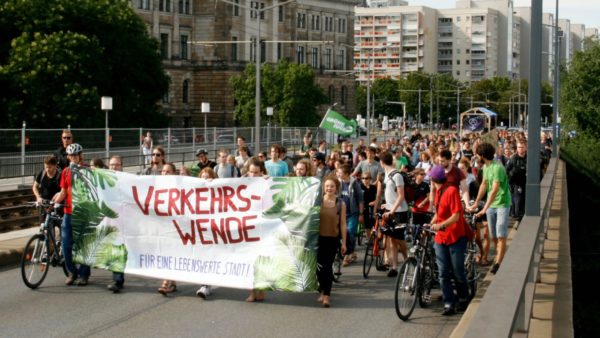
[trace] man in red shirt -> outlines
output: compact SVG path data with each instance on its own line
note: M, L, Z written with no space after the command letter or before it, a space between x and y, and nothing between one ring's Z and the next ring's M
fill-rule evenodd
M454 186L447 182L447 177L443 166L435 165L429 173L432 184L436 187L436 194L434 202L436 213L431 220L431 229L437 231L435 238L435 254L440 276L440 283L443 294L444 307L443 316L454 315L458 311L463 311L468 307L469 297L466 274L464 264L467 243L466 226L458 189ZM458 296L458 300L455 295L452 280L454 280Z
M76 284L80 286L84 286L88 284L88 280L90 273L90 267L86 265L80 265L79 269L73 264L72 257L73 238L72 233L72 213L73 209L72 200L72 187L73 169L78 166L82 165L83 161L83 149L78 143L73 143L67 146L66 150L70 165L62 171L60 182L61 190L57 195L55 199L56 204L64 201L64 215L62 229L61 233L62 249L68 274L65 284L70 285Z

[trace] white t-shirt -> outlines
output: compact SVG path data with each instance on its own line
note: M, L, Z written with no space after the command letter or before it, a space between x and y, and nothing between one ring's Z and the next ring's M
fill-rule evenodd
M397 190L397 186L404 190L404 182L401 174L398 172L392 176L394 183L391 182L389 175L391 171L385 173L384 183L385 185L385 192L384 190L386 205L386 210L390 211L396 201L398 197ZM396 212L404 212L408 211L408 205L404 199L401 204L399 208L394 211Z

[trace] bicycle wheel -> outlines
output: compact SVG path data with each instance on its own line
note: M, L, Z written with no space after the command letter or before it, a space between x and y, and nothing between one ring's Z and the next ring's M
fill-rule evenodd
M36 234L30 238L25 247L21 260L21 274L23 281L27 287L34 289L38 287L44 280L48 272L49 266L45 237L43 234Z
M403 263L396 279L395 297L394 295L396 312L399 318L404 321L408 320L416 305L418 296L418 291L417 284L419 272L418 271L418 264L414 258L410 258Z
M370 239L367 242L364 259L363 264L363 274L364 278L368 278L372 264L373 264L373 245L375 241L375 234L372 234Z
M362 246L364 236L364 228L362 223L358 223L357 228L356 236L357 238L357 242L358 246Z
M434 268L433 264L437 264L432 260L434 259L428 254L424 257L423 266L419 275L419 304L422 309L428 306L431 300L430 294L433 287L435 281L435 277Z
M467 277L467 281L470 300L474 297L477 291L477 282L478 278L477 265L475 259L477 255L478 249L477 245L472 242L471 241L468 245L467 256L465 262L465 270Z

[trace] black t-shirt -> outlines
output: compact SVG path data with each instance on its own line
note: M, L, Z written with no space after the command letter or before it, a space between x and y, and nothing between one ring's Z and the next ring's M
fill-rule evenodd
M205 163L197 162L197 165L200 170L203 170L204 168L209 167L212 169L213 169L216 167L217 163L213 161L209 160Z
M43 170L36 176L35 181L39 186L39 190L41 198L45 200L51 200L54 196L57 193L61 191L60 184L60 180L61 172L59 171L51 178L47 176L44 170Z
M352 164L353 158L353 153L350 151L346 151L341 153L341 158L345 160L347 162L351 164Z
M474 154L472 149L468 149L470 150L462 150L462 155L467 158L469 159L469 162L471 160Z
M54 154L58 161L58 166L60 169L64 169L64 168L69 166L69 161L67 157L66 148L62 146L60 146L55 152L55 154Z

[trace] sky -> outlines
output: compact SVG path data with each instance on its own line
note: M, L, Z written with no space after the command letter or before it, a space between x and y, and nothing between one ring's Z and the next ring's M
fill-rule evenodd
M586 27L600 28L600 0L559 0L559 17L562 18L570 19L572 24L584 23ZM442 9L449 8L455 8L456 0L407 0L410 5L421 5L434 8ZM555 13L556 0L543 0L543 6L544 12ZM532 0L514 0L515 7L531 7Z

